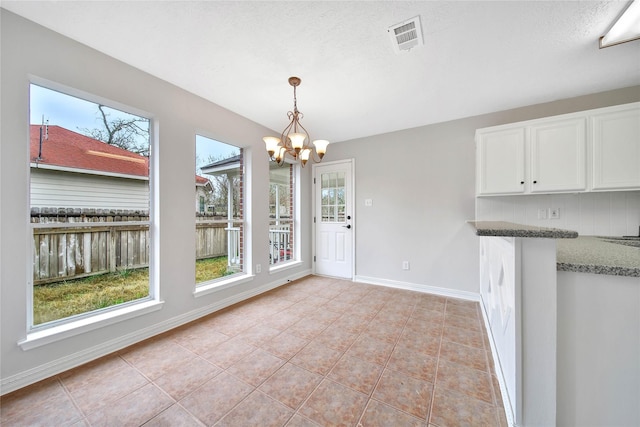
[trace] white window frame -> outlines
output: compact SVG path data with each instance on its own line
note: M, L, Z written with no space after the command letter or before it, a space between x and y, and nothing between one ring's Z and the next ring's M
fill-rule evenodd
M164 303L160 298L157 260L159 255L158 238L158 189L156 185L159 161L153 153L157 152L159 123L153 114L100 96L35 76L29 76L28 88L30 109L31 107L31 85L35 85L73 97L99 104L148 119L149 123L149 220L143 222L149 225L149 295L144 298L52 321L39 325L33 325L33 253L35 249L32 245L28 254L27 309L27 329L26 337L17 343L24 351L61 340L109 325L147 314L161 309ZM33 226L27 216L28 228L28 241L33 241ZM27 191L30 191L31 169L30 161L26 164L29 180ZM31 209L31 198L27 197L28 213ZM29 151L30 143L27 139L25 150Z
M212 279L207 281L194 283L193 297L197 298L214 293L219 292L234 286L252 281L255 276L251 271L251 234L249 229L251 208L250 202L251 198L249 195L251 190L250 179L251 170L250 163L250 150L244 147L242 147L222 141L218 138L210 135L205 132L197 132L194 136L194 154L195 148L196 135L222 143L236 147L241 151L242 159L242 171L241 169L243 192L243 201L242 199L243 212L242 219L234 222L242 224L243 232L243 245L242 250L244 255L242 271L231 275ZM194 267L195 269L195 251L194 253ZM194 217L194 230L196 225Z
M282 271L297 267L302 265L301 256L301 202L301 190L300 186L301 178L301 172L302 168L299 162L289 161L285 160L293 167L293 194L294 198L293 203L293 219L291 223L293 228L294 238L294 246L291 259L290 260L269 265L269 273L271 274L278 273Z

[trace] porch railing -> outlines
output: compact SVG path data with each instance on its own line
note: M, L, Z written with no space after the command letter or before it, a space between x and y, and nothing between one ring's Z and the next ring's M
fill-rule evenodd
M227 231L228 240L227 253L228 267L231 269L235 268L239 268L241 266L240 245L240 235L241 235L239 227L228 227L224 229Z
M271 226L269 232L270 265L280 262L292 259L291 234L289 224L283 225Z

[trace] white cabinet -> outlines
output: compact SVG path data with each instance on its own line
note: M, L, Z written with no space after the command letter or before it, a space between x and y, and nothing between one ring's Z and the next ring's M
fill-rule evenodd
M586 187L586 118L581 117L577 118L557 120L536 124L530 126L530 168L529 188L532 193L546 193L568 191L583 191Z
M476 130L476 196L532 194L569 193L591 191L640 190L640 102L574 113L481 129Z
M516 124L481 130L476 133L478 155L477 172L477 195L544 193L576 191L584 191L586 187L586 119L581 117L575 118L571 117L549 121L538 121L527 124Z
M640 188L640 108L637 103L608 109L600 114L595 114L590 118L591 122L593 149L593 155L592 162L593 174L592 189L597 190L628 189L635 189Z
M525 176L525 128L512 128L508 129L483 132L478 133L478 149L479 163L477 181L479 194L515 194L524 192Z

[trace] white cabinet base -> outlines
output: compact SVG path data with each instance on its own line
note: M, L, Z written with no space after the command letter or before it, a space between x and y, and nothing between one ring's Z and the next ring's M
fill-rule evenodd
M560 271L558 278L558 426L640 426L640 278Z
M551 426L556 424L556 340L557 330L556 243L554 239L489 237L480 237L481 295L482 303L493 352L496 372L500 382L505 409L510 423L520 426Z

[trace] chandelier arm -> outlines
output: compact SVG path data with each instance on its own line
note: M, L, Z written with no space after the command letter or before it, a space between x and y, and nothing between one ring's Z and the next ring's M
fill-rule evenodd
M293 114L290 110L287 114L291 121L290 122L285 128L281 134L281 141L282 145L287 153L291 154L292 150L295 153L290 144L290 140L288 136L291 131L291 130L294 125L294 121L290 119L293 115Z
M307 141L304 146L303 148L311 148L311 141L310 136L308 132L304 126L300 123L298 122L299 127L303 130L306 136Z
M320 163L322 159L320 158L315 149L315 145L314 148L310 157L314 163Z

